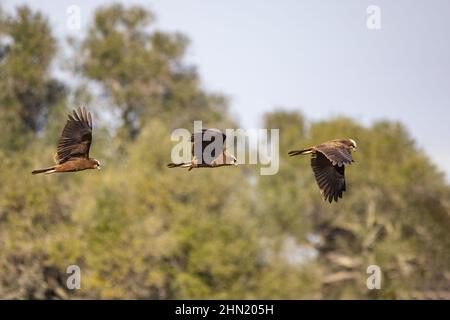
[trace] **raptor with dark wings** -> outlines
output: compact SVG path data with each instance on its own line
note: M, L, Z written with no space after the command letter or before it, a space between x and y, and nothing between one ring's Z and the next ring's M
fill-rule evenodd
M311 165L317 183L325 199L331 203L333 200L337 202L338 198L342 198L343 191L346 191L345 170L345 166L351 164L353 162L351 151L356 150L357 146L356 142L351 139L335 139L307 149L290 151L288 154L291 156L311 154Z
M53 173L68 172L72 172L90 169L101 169L100 163L98 160L89 157L89 152L92 141L92 118L90 113L84 108L78 108L78 110L68 115L68 119L64 128L57 147L57 152L54 157L56 165L45 169L39 169L32 171L32 174L44 173L48 174Z

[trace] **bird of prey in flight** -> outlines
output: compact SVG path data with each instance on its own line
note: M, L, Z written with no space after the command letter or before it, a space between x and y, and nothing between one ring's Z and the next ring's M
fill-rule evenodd
M356 150L357 146L356 142L351 139L335 139L307 149L290 151L288 156L311 154L311 165L317 183L324 197L324 200L328 200L331 204L333 200L337 202L338 198L342 198L343 191L346 191L345 172L345 166L353 162L351 151Z
M196 132L191 135L191 147L192 159L190 162L180 163L170 163L166 166L170 168L180 167L185 168L189 168L188 172L194 168L211 168L224 166L237 165L237 159L232 155L227 154L225 145L226 135L220 131L215 129L204 129L200 132Z
M89 151L92 140L92 118L90 113L83 107L73 111L73 115L69 113L68 119L64 128L57 147L57 152L54 157L56 165L51 167L32 171L32 174L44 173L48 174L52 173L69 172L74 172L89 169L100 169L101 167L100 162L93 158L89 158Z

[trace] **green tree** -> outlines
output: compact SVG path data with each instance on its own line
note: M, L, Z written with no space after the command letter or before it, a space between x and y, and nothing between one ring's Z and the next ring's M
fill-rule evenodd
M59 81L52 77L50 70L52 60L55 54L56 42L52 35L47 19L38 12L33 12L26 6L17 7L16 15L12 17L4 15L1 25L3 30L0 34L0 72L2 76L0 80L0 101L3 106L0 113L0 117L5 124L2 128L3 133L1 138L2 144L21 146L23 139L16 139L41 131L46 125L51 108L65 96L65 87Z
M60 109L64 101L65 87L51 75L51 65L56 53L56 45L47 20L40 12L34 12L26 6L16 8L15 16L0 10L0 159L1 166L0 175L1 182L0 187L0 271L0 296L6 298L48 298L65 294L61 290L63 270L56 270L48 261L49 254L46 248L46 242L51 240L56 226L67 220L67 199L64 195L58 196L58 188L64 188L64 183L53 184L48 180L31 179L30 171L36 160L49 161L54 148L47 147L45 133L48 128L48 121L56 109ZM57 140L52 137L52 144Z

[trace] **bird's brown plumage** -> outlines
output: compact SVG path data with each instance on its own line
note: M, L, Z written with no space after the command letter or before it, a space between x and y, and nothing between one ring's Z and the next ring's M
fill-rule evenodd
M55 159L58 164L64 163L71 158L81 157L82 158L89 158L89 152L92 139L92 118L90 113L84 108L78 108L78 112L73 111L73 115L69 114L68 119L64 128L57 147L57 153Z
M193 158L191 162L183 163L170 163L166 166L170 168L181 167L185 167L191 170L194 168L210 168L231 165L236 165L236 157L227 154L225 145L226 135L221 131L214 129L204 129L200 132L196 132L191 135L191 151Z
M326 201L332 202L333 200L337 202L338 198L342 198L343 191L346 191L345 170L345 166L353 162L351 151L356 149L356 144L354 140L350 139L335 139L307 149L290 151L289 154L291 156L307 154L311 154L311 166L317 183Z
M89 157L89 152L92 141L92 118L90 113L84 108L78 108L78 110L68 115L68 119L64 128L57 147L57 152L54 157L55 166L43 169L33 170L33 174L41 173L70 172L79 171L89 169L100 169L100 163L95 159Z

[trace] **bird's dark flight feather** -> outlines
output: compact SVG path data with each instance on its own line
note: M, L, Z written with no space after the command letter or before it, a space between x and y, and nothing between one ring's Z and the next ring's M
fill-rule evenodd
M343 165L339 166L338 164L334 165L330 161L323 153L318 151L313 153L311 160L311 164L317 183L323 194L325 199L330 202L334 201L338 201L338 198L342 198L342 193L346 190L345 175L345 166Z
M58 164L62 164L72 158L89 158L89 151L92 140L92 118L90 113L84 108L78 108L78 111L73 111L73 115L69 114L69 118L66 123L59 141L57 149L57 154L55 158Z

